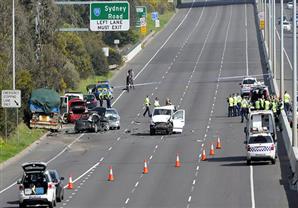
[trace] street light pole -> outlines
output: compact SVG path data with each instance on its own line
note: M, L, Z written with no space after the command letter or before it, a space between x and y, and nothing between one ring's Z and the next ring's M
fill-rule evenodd
M284 52L283 54L284 48L284 38L283 21L283 0L281 0L280 5L281 9L280 13L281 13L280 27L281 33L280 46L281 44L280 55L280 87L280 95L279 95L283 102L284 98Z
M271 48L272 40L272 21L271 23L272 15L272 10L271 3L272 5L272 0L269 0L269 21L268 19L269 24L268 33L269 37L268 46L269 56L269 60L268 60L270 68L272 69L271 67L272 65L271 66L272 54L272 49L271 51L272 47Z
M293 122L292 127L293 125L292 132L292 145L295 147L297 147L297 101L296 97L297 93L297 59L296 54L297 56L296 41L297 36L296 31L296 24L297 26L296 19L296 0L293 0L293 100L293 115L292 120Z
M12 56L13 60L13 90L15 90L15 0L13 0L12 3L12 30L13 44L12 42L13 46Z
M273 27L273 34L272 32L273 36L273 69L274 79L276 80L277 75L276 71L277 73L276 66L276 37L275 33L276 29L276 13L275 0L273 0L273 17L272 21Z

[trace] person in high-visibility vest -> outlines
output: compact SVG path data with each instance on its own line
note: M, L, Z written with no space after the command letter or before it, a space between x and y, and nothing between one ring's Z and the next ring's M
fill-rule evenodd
M241 122L242 124L245 116L246 120L248 120L248 112L249 104L246 98L243 98L241 102Z
M154 107L160 107L159 100L157 96L154 101Z
M233 116L233 112L234 100L232 96L230 94L228 98L227 97L228 107L228 117L232 117Z
M255 103L255 108L256 110L260 110L261 108L261 99L259 98Z
M263 110L264 110L265 106L265 99L263 94L261 99L260 97L260 109Z
M237 113L239 117L240 115L241 103L242 99L241 95L237 93Z
M267 98L265 101L265 105L264 110L270 110L270 102Z
M106 98L107 104L107 108L111 108L111 101L113 97L111 92L109 91L107 91Z
M285 91L284 96L284 108L286 113L288 113L290 109L290 102L291 98L289 94L288 95L287 91Z
M151 106L149 96L147 95L144 101L145 108L146 108L144 113L143 114L144 118L146 114L148 111L148 116L151 117L150 108L150 104Z
M238 116L237 109L237 103L238 101L236 93L235 93L233 97L233 116Z
M99 97L100 107L104 106L103 105L103 101L105 98L103 91L101 91L100 93L99 91L98 99Z

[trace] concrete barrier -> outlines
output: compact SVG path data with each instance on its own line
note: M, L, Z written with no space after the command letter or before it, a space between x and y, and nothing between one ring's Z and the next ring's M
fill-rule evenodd
M284 110L282 110L280 117L280 125L282 132L282 139L283 139L288 158L290 163L291 173L289 176L289 184L291 189L294 190L298 191L298 148L292 146L292 130L288 121L288 120L287 116ZM268 48L264 38L264 34L262 30L261 31L259 27L257 27L258 32L261 37L262 45L262 49L264 53L264 57L263 57L266 61L266 67L267 65L269 71L272 73L271 66L268 54ZM277 95L279 95L279 89L277 83L275 79L270 79L269 83L270 83L272 91ZM256 24L258 24L259 20L258 11L256 2L254 2L254 8L256 20Z

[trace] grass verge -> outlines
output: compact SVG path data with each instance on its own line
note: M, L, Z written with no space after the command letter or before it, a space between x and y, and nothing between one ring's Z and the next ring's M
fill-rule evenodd
M0 138L0 163L16 155L35 141L39 139L42 135L46 133L46 130L38 129L29 129L24 123L20 123L14 133L7 140L7 141L2 138ZM18 140L17 131L19 132L19 138Z

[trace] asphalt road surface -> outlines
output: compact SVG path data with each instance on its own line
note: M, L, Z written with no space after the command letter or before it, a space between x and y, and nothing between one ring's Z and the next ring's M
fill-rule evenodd
M119 88L115 89L114 107L118 109L121 116L121 129L102 133L73 134L69 132L61 132L56 135L49 136L30 152L1 171L0 207L17 207L18 188L15 184L8 188L22 173L20 166L22 162L35 160L49 161L49 168L57 169L66 180L70 174L75 182L73 190L65 190L65 200L56 206L60 207L81 208L154 207L185 208L194 207L297 207L297 193L288 190L287 174L288 166L282 143L279 141L279 158L274 166L266 162L254 163L250 166L246 166L246 155L244 141L243 125L239 117L227 118L227 97L232 93L239 93L239 80L230 77L263 73L255 22L253 4L241 4L192 7L180 9L165 29L160 32L140 54L124 67L113 80L113 86L124 85L126 70L133 67L135 74L135 84L149 83L127 93ZM158 96L162 105L168 96L179 109L186 109L186 124L182 134L149 136L149 116L143 117L143 101L146 95L150 96L152 102ZM215 156L209 156L210 145L215 143L218 135L221 139L222 149L215 152ZM115 182L107 181L109 165L113 167ZM207 161L200 161L199 157L204 146L207 152ZM143 174L143 162L146 158L148 162L149 174ZM180 155L181 167L175 168L176 153ZM220 81L224 77L228 79Z

